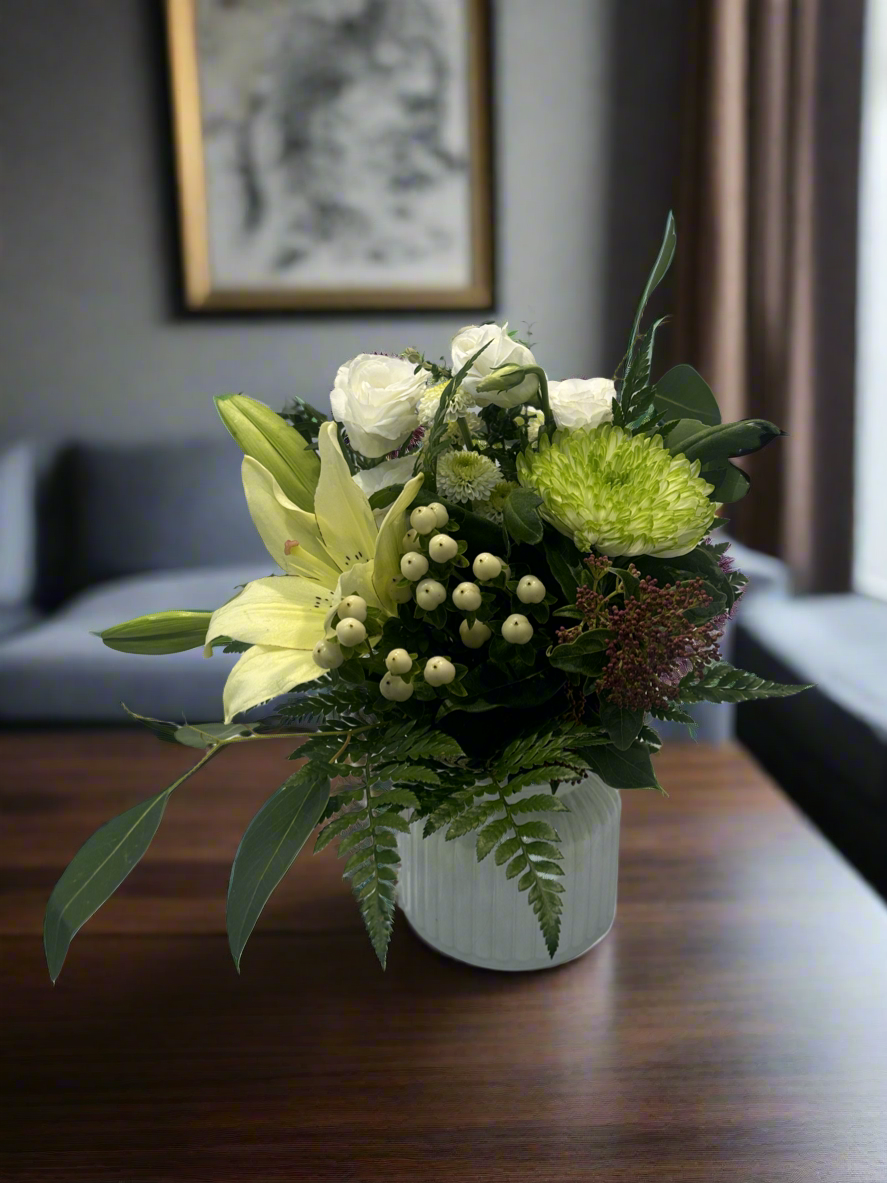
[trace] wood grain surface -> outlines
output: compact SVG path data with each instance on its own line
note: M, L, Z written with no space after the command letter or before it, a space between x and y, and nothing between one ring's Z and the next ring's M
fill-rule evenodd
M173 797L155 845L118 894L76 937L57 987L48 984L39 933L46 898L67 861L96 826L170 782L195 754L132 731L0 734L2 796L3 1150L3 1181L309 1181L340 1183L571 1181L701 1183L886 1183L887 1171L887 914L882 904L737 748L678 747L662 752L657 767L671 798L625 792L619 906L612 935L586 957L557 971L502 976L447 961L420 944L399 915L386 974L380 971L332 852L300 857L259 923L236 975L223 933L227 870L248 819L288 773L285 743L228 751Z

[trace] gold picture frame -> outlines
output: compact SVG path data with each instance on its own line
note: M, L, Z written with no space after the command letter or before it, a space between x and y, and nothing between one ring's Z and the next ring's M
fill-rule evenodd
M460 219L461 234L435 225L429 213L419 246L400 247L387 225L387 236L376 236L382 256L400 251L404 261L377 266L384 282L367 283L363 276L374 260L361 258L349 274L349 265L330 261L310 265L327 268L321 282L298 269L327 249L327 240L299 239L297 247L277 248L276 263L255 264L256 250L241 225L226 238L213 226L221 221L215 208L210 208L210 188L219 190L206 145L207 118L202 85L198 18L222 21L240 6L215 0L166 0L166 18L185 307L194 312L246 311L401 310L487 309L493 306L492 178L489 56L489 10L487 0L389 0L393 16L433 14L435 5L446 22L460 5L464 40L453 39L451 47L460 46L465 55L455 74L462 78L462 92L454 100L465 115L460 132L465 155L426 152L425 160L443 159L448 172L440 186L445 192L433 198L440 218ZM414 281L409 270L418 254L424 278L437 261L421 257L423 248L427 255L446 255L451 281ZM287 12L285 0L272 0L267 11L297 22L303 18L303 0L291 0L293 12ZM244 44L240 29L227 57L236 63L242 84ZM242 275L217 244L237 240L229 252L236 261L238 249L249 262ZM277 203L282 210L289 193L303 205L302 224L311 226L311 213L304 214L305 197L291 185ZM366 250L359 230L351 230L351 255ZM390 206L400 218L411 217L409 204ZM371 227L375 209L370 203L360 215ZM446 187L461 188L458 202L448 198ZM292 43L295 54L302 52L297 25ZM247 14L254 22L261 10L250 4ZM385 75L374 64L367 67L368 76ZM355 141L364 150L367 142L355 131ZM339 0L313 0L333 8ZM338 124L348 134L348 124L339 115ZM428 71L439 86L442 74ZM351 193L350 186L342 186L334 193ZM391 110L411 109L400 101ZM429 36L429 53L439 52ZM262 270L266 265L273 283Z

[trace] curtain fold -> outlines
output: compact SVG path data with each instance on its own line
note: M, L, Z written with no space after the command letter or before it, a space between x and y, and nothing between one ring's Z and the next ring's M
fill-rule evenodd
M676 356L695 365L716 391L725 418L762 417L781 425L790 435L743 462L754 484L751 497L727 509L735 535L747 544L786 559L802 592L839 591L849 588L852 552L852 469L858 155L859 151L864 0L694 0L693 42L686 97L686 134L678 212Z

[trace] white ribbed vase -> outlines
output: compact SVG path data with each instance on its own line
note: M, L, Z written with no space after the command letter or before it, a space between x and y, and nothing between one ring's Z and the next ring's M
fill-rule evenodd
M496 866L492 854L479 864L476 855L476 833L446 841L443 830L423 840L421 821L412 825L410 833L398 836L401 861L399 903L414 931L429 945L448 956L478 967L507 971L537 970L562 964L583 955L608 933L614 921L616 908L621 801L619 793L592 774L578 785L562 787L557 794L569 808L569 813L521 815L521 821L539 817L554 825L562 841L565 892L559 947L552 960L524 891L519 893L516 880L506 880L504 867ZM551 791L547 785L527 788L519 796Z

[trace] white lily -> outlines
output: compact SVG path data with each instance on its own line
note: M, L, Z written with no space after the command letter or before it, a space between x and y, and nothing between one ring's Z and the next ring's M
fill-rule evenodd
M361 595L370 607L392 616L398 612L392 589L400 577L400 541L405 529L404 515L423 483L421 475L410 479L377 528L367 497L352 479L336 435L336 425L328 421L319 430L320 475L315 494L314 514L299 508L284 495L276 479L262 464L247 455L242 466L244 488L251 517L271 556L287 574L251 581L237 596L212 614L206 637L206 654L218 636L251 644L229 674L224 691L225 721L229 722L237 714L321 676L325 671L314 662L312 650L327 634L337 606L346 595Z

